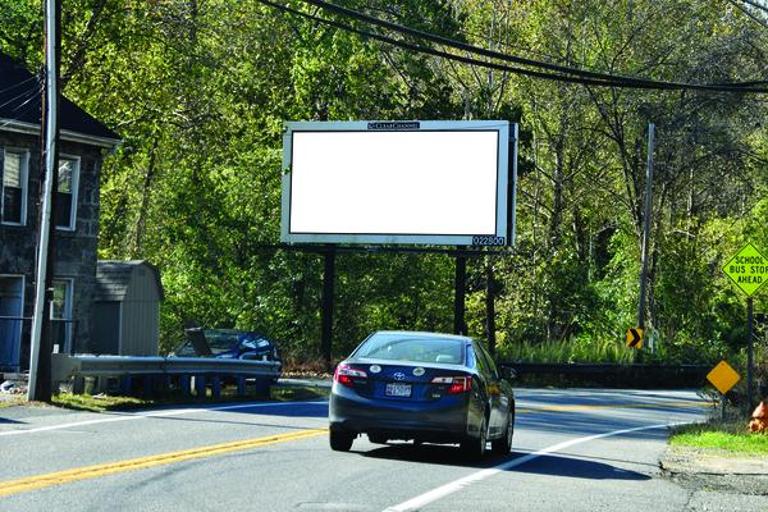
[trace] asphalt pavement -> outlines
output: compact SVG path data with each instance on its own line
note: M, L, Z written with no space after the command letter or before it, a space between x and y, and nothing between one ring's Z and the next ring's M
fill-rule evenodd
M327 405L324 401L230 404L165 409L133 413L94 414L51 408L14 407L0 410L0 511L73 510L209 511L227 510L284 511L538 511L652 510L656 512L698 510L709 505L701 497L661 476L657 462L664 451L668 425L703 420L710 406L692 391L518 389L514 453L504 457L490 456L481 463L467 463L453 446L397 444L376 445L358 437L350 453L331 452L327 437ZM768 497L760 497L745 504L746 510L768 510Z

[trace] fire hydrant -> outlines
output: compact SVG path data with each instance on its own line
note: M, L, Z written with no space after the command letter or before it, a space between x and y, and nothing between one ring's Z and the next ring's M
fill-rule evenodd
M761 433L768 434L768 401L761 401L753 413L752 418L748 426L749 431L753 433Z

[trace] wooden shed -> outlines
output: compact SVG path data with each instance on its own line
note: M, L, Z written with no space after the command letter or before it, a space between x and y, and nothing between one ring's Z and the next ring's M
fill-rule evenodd
M97 262L92 343L92 351L99 354L133 355L142 356L158 354L159 319L159 305L164 296L158 269L144 260L119 261L103 260Z

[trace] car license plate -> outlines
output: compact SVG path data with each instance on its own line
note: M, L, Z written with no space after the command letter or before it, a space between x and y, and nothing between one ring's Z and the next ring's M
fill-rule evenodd
M393 383L387 383L385 393L387 396L404 397L411 397L411 384Z

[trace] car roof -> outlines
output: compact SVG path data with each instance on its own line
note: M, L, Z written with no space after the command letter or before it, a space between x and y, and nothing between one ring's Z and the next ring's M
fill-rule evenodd
M434 339L451 339L468 343L472 341L471 337L464 336L445 333L430 332L422 331L410 331L388 330L381 330L373 333L373 335L379 334L394 335L400 335L411 338Z

